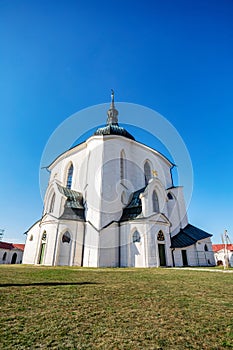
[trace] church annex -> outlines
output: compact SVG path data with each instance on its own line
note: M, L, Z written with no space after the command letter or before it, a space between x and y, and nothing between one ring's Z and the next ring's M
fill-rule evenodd
M136 141L130 133L118 124L118 112L115 107L113 94L112 99L108 115L106 126L97 129L95 133L84 142L68 150L55 159L49 167L50 177L44 200L44 212L42 218L28 230L23 260L24 264L62 265L96 267L148 267L171 266L205 266L216 265L212 248L211 235L188 223L182 187L173 185L172 175L171 171L173 164L159 152Z

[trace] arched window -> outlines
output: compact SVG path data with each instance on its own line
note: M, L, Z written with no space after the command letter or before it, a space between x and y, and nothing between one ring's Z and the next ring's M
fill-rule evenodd
M45 241L46 241L47 238L47 234L45 230L42 235L42 240Z
M52 213L53 213L54 209L55 197L55 193L53 193L50 203L50 205L49 212Z
M145 181L145 185L147 185L152 176L151 175L151 169L150 165L148 161L146 161L144 165L144 171Z
M66 187L69 189L71 189L72 184L73 170L73 164L71 164L68 170L67 179Z
M4 252L2 260L5 261L7 256L7 252Z
M125 172L126 174L125 163L125 153L123 149L120 154L120 178L122 182L124 180L126 175Z
M206 251L208 251L208 247L207 244L205 244L204 249Z
M169 200L173 200L173 195L169 192L167 195L167 197Z
M127 203L126 194L124 190L121 195L121 201L123 205L126 205Z
M159 211L159 203L157 194L155 190L154 190L152 195L153 211L153 212L158 213Z
M67 231L63 234L62 238L62 242L64 243L68 243L69 244L71 240L71 237L69 232Z
M29 239L29 241L33 241L33 236L32 233Z
M157 239L159 241L164 241L165 239L163 232L161 230L158 232Z
M133 243L140 242L141 240L141 238L139 232L136 230L133 234Z

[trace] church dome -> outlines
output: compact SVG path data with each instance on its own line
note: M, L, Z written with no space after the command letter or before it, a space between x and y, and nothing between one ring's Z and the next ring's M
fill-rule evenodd
M128 138L132 140L136 139L124 128L118 125L118 112L116 108L115 109L114 98L114 92L112 89L111 100L111 104L109 109L107 113L108 116L106 126L98 128L95 132L94 135L117 135L122 136Z
M98 128L94 134L95 135L116 135L123 136L130 139L135 140L135 138L124 128L119 126L118 123L116 124L110 124L103 127Z

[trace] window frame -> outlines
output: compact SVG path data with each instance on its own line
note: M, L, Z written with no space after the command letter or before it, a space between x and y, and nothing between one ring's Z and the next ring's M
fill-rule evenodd
M160 231L157 233L157 241L161 242L165 242L165 236L162 230L158 230ZM163 237L160 237L161 236Z
M144 171L145 185L147 186L149 182L149 181L152 177L152 170L151 170L152 168L150 163L147 159L144 164Z
M154 188L152 195L152 199L153 213L159 213L159 201L157 192Z
M137 231L139 230L135 230L133 233L132 238L133 243L140 243L141 241L141 236L139 232Z
M71 163L67 171L66 184L66 188L71 189L72 185L73 175L74 168L73 163Z

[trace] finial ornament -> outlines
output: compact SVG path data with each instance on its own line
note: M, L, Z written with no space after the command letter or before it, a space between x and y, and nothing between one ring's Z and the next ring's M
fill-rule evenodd
M114 103L114 91L115 90L111 89L111 101L113 105Z
M116 108L115 109L114 98L114 91L115 90L111 89L111 104L109 109L107 113L108 117L107 120L107 124L109 125L114 124L118 124L118 112Z

